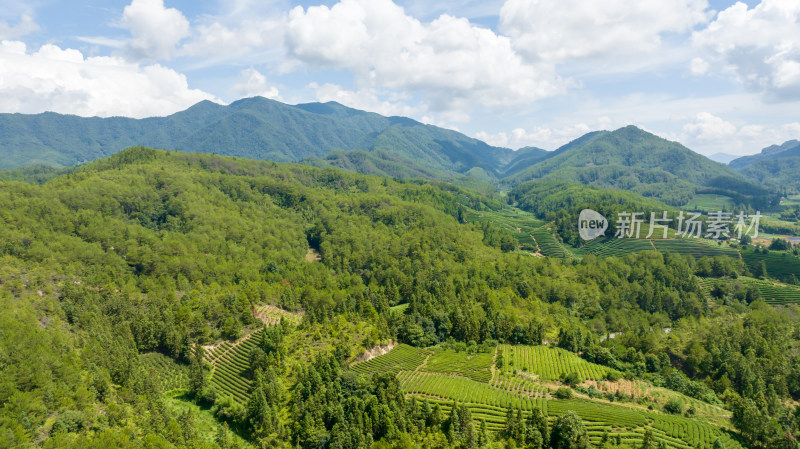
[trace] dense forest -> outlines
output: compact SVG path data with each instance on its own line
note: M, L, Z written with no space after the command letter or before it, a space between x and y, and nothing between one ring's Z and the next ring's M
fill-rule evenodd
M548 419L539 411L510 411L501 431L490 431L463 403L441 407L405 394L396 376L390 372L365 376L349 368L363 352L392 341L418 348L440 345L494 352L498 345L550 345L612 370L629 381L642 381L730 412L729 426L744 447L796 448L800 430L800 317L796 306L768 306L754 287L735 283L706 297L698 278L736 279L753 273L743 261L729 257L701 258L671 253L643 252L622 257L569 259L533 257L504 244L508 236L492 237L492 228L465 220L467 213L506 208L502 202L447 183L413 180L404 181L337 170L136 147L62 173L16 172L0 185L0 447L92 448L121 447L195 448L266 447L489 447L590 448L585 422L571 411ZM250 385L246 401L233 401L208 380L211 356L203 349L225 341L237 341L255 331L259 335L241 368ZM187 372L186 401L214 414L214 434L208 435L194 407L179 411L170 406L145 356L161 355ZM549 202L532 200L530 185L510 194L541 217L558 222L560 212L574 206L556 196ZM267 304L302 319L267 326L254 315L255 308ZM620 196L589 192L592 198L614 211ZM645 434L638 447L659 448L652 434ZM609 437L604 447L633 447ZM648 199L640 206L657 209L664 203Z

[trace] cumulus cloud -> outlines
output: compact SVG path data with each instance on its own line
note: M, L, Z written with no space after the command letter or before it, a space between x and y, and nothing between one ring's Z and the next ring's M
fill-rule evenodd
M184 75L157 64L143 65L127 62L119 57L84 57L80 51L73 49L63 49L54 45L45 45L30 54L24 43L17 41L1 41L0 46L0 110L7 112L36 113L50 111L87 116L112 116L119 115L133 117L159 116L174 113L204 99L216 100L212 95L196 89L190 89Z
M738 125L707 112L700 112L689 122L683 125L681 134L675 137L691 148L698 145L704 148L704 153L723 152L734 154L741 154L754 153L764 147L800 137L800 123L796 122L770 126L743 123Z
M476 133L475 137L491 145L516 149L528 146L533 146L550 150L554 150L563 145L593 130L604 129L611 121L607 118L601 116L593 126L585 123L578 123L562 126L548 126L538 125L526 130L522 128L515 128L510 133L500 132L491 134L483 131Z
M126 55L135 60L149 60L168 59L175 55L178 43L190 34L190 26L189 22L180 11L174 8L166 8L162 0L134 0L124 8L121 24L130 30L132 37L126 44Z
M709 70L710 64L702 58L696 57L691 60L690 66L690 70L692 74L699 75L703 75Z
M0 39L11 39L20 37L35 31L39 30L39 26L34 21L30 15L23 14L17 24L11 25L5 21L0 21Z
M737 133L738 131L735 125L707 112L699 112L693 121L684 125L683 130L684 134L692 139L709 141L710 140L718 140L727 138Z
M325 83L321 85L314 83L310 83L308 87L314 90L318 101L323 102L334 101L352 108L370 111L386 116L413 116L420 112L418 108L408 106L404 101L405 97L399 94L392 92L381 92L377 89L372 88L368 88L357 90L350 90L333 83Z
M750 10L746 4L739 2L719 13L715 20L705 29L694 33L692 38L695 45L709 54L723 71L730 73L740 82L753 91L764 92L768 101L792 101L800 99L800 1L764 0L759 4Z
M708 4L706 0L652 0L633 2L626 0L563 0L559 1L537 0L507 0L500 11L500 30L512 38L514 48L530 59L559 62L569 60L587 58L604 58L640 54L658 49L661 44L663 34L686 32L709 19Z
M508 38L472 24L466 19L443 15L427 24L405 14L402 8L389 0L343 0L332 7L320 6L307 8L296 7L289 14L285 39L289 55L302 63L321 68L347 69L353 73L362 88L385 88L424 94L427 107L434 111L460 110L463 105L476 103L492 107L522 104L561 93L568 84L556 76L552 65L527 63L514 51Z
M241 71L238 79L232 88L232 92L241 97L261 96L269 99L281 100L278 88L269 84L266 77L257 70L251 68Z
M192 29L192 35L180 48L180 55L193 57L202 56L206 64L213 64L221 61L234 60L240 61L256 54L258 58L264 59L263 50L281 52L282 44L283 23L280 18L253 18L237 20L231 24L217 18L196 24Z

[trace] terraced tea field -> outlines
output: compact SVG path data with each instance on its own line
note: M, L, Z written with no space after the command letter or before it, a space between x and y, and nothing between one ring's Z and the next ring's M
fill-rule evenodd
M757 288L766 302L770 304L800 304L800 286L792 285L770 280L763 280L742 276L737 279L727 279L699 278L700 286L709 297L712 289L719 283L730 283L737 282L746 286L751 285Z
M256 347L261 337L260 329L246 335L235 342L224 341L216 345L206 346L205 360L212 366L210 381L220 395L232 396L237 401L246 402L250 393L251 382L247 375L249 368L249 359L251 350ZM253 309L254 316L268 326L280 323L282 319L298 325L303 315L288 312L271 305L262 305Z
M658 251L676 253L686 255L691 255L697 259L707 256L711 257L718 256L725 256L738 258L739 254L737 250L728 246L719 246L715 243L707 240L688 238L677 238L679 239L661 240L653 240L653 243Z
M516 208L512 208L508 207L497 211L471 211L467 216L467 221L471 223L480 223L491 222L495 226L508 231L515 237L519 244L519 249L525 251L534 252L538 250L537 246L531 235L534 229L543 225L543 222L535 217L534 215Z
M618 437L622 444L634 447L640 444L647 430L652 431L657 441L662 442L669 448L678 449L711 448L717 438L728 449L743 449L725 430L696 418L690 419L649 410L632 404L619 405L602 400L590 400L579 398L563 400L553 399L549 388L536 380L553 380L568 372L575 372L588 379L602 379L610 369L584 361L572 353L555 348L502 345L497 350L503 354L503 369L493 371L489 380L484 382L485 376L474 374L483 372L491 361L490 354L470 354L437 348L417 349L401 345L388 353L365 362L353 364L351 369L364 374L397 370L400 366L397 376L407 396L437 404L446 416L455 402L467 406L476 422L485 421L490 431L501 431L505 425L505 417L509 408L522 410L525 415L535 408L545 413L551 422L570 409L579 415L586 425L592 444L598 446L604 434L608 433L614 443Z
M546 256L550 257L567 258L572 258L575 256L568 247L562 243L558 241L551 231L547 228L543 226L535 229L531 232L541 253Z
M351 369L359 373L368 375L389 372L396 373L403 370L414 370L422 364L429 355L430 351L403 344L400 344L386 354L371 359L366 361L354 363L350 365Z
M491 370L492 362L492 354L488 353L467 354L448 349L437 349L428 359L422 368L425 371L456 374L481 382L489 382L492 376Z
M557 380L565 375L573 372L583 379L603 380L609 372L619 373L612 369L604 366L591 363L566 350L544 346L523 346L501 345L498 349L499 354L502 354L502 372L522 371L530 373L542 380Z
M268 326L280 323L281 319L284 319L295 325L299 324L302 318L302 314L292 313L272 305L262 305L254 308L253 312L255 318L261 321Z
M756 272L763 260L766 267L768 277L778 279L784 281L788 281L793 275L800 280L800 258L785 252L770 251L766 254L762 253L757 253L752 248L742 252L743 259L751 272Z
M149 374L156 379L162 391L166 392L188 388L189 380L189 368L187 364L180 363L169 357L159 353L148 353L139 355L142 365Z
M601 257L618 257L633 253L637 253L643 251L656 251L650 240L643 239L615 238L610 238L598 238L591 241L582 247L573 251L582 255L591 254Z
M249 357L251 350L257 346L262 331L258 330L233 343L226 342L208 349L206 353L206 360L213 366L210 381L220 395L228 395L240 402L246 402L250 394L251 381L247 376L249 365Z

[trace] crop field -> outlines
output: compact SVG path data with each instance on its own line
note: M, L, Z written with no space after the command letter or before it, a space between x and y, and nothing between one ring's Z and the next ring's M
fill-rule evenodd
M404 344L400 344L389 352L366 361L351 364L350 368L354 371L363 374L371 375L377 373L391 372L396 373L402 370L414 370L422 364L430 353L428 350L417 348Z
M568 258L573 258L574 254L563 243L559 242L550 230L543 226L533 230L532 234L542 254L549 257Z
M744 260L751 272L755 272L763 260L766 267L768 277L788 281L792 275L800 279L800 258L785 252L770 251L766 254L762 253L758 253L751 249L742 252Z
M738 282L746 286L751 285L757 288L765 301L770 304L800 304L800 286L786 284L771 280L763 280L742 276L736 279L727 279L699 278L699 282L704 291L710 295L710 291L719 283L729 283Z
M531 235L534 229L543 225L543 222L535 217L534 215L516 208L505 208L498 211L471 211L467 217L467 221L477 223L492 222L493 225L510 232L518 241L521 250L535 252L538 248Z
M410 305L410 303L402 303L404 304L400 304L390 307L390 311L393 313L401 315L406 312L405 311Z
M696 194L694 198L685 205L684 204L683 209L692 211L711 212L726 210L731 210L735 205L733 200L727 196L715 194Z
M425 371L457 374L480 382L489 382L492 376L491 370L492 360L492 354L486 353L467 354L463 352L458 352L448 349L436 349L420 369Z
M292 313L271 305L261 305L254 308L254 317L269 326L271 325L278 324L283 319L287 320L293 324L298 325L302 317L302 314Z
M526 398L498 388L493 387L487 383L479 382L463 377L437 373L432 373L417 371L402 371L397 375L405 392L413 394L438 397L451 400L456 400L460 403L470 403L483 404L498 408L504 408L512 407L530 411L535 406L546 412L546 402L544 398Z
M633 253L637 253L643 251L655 251L654 247L650 240L644 239L618 238L609 237L611 238L598 238L591 241L575 251L581 254L592 254L601 257L618 257Z
M698 259L705 256L726 256L738 258L739 254L737 250L726 245L720 246L709 240L677 237L669 239L640 239L607 237L592 240L580 248L572 249L575 254L583 255L592 254L601 257L620 257L628 254L656 250L660 252L667 252L690 255Z
M553 382L564 374L574 372L586 379L602 379L612 369L590 363L567 351L543 346L522 346L502 345L498 347L498 357L502 356L503 367L492 375L492 354L483 353L473 354L440 348L421 349L401 344L390 352L367 361L352 364L350 368L359 373L395 372L403 390L408 396L438 405L446 416L455 402L468 407L476 423L483 420L491 432L504 429L506 413L510 407L526 414L536 407L547 415L551 422L570 409L578 414L586 425L592 444L598 445L606 432L614 441L618 437L622 443L633 447L641 443L646 430L651 430L657 440L674 449L710 448L718 437L728 449L742 449L741 445L724 430L695 418L691 419L666 414L628 405L619 405L602 400L591 400L580 398L561 400L552 398L552 389L538 381ZM709 405L702 415L717 419L712 422L725 422L727 417L722 410Z
M176 361L169 357L159 353L148 353L139 355L142 364L146 371L152 376L156 378L159 385L163 392L188 388L189 380L188 369L188 365Z
M536 375L541 380L557 380L567 374L574 372L583 379L602 380L613 369L600 365L594 364L582 359L573 353L559 348L552 348L545 346L523 346L501 345L498 349L502 354L503 366L501 370L505 373L515 371L523 371Z
M533 380L532 378L524 375L524 373L518 373L515 375L511 373L498 372L491 380L490 384L496 388L524 397L544 397L552 391L550 389Z
M509 407L527 412L535 407L547 414L552 425L554 419L570 410L574 411L585 423L592 443L597 446L605 433L615 438L619 436L622 443L633 446L641 443L646 430L651 430L657 441L666 443L667 447L679 449L710 448L718 437L727 449L743 447L725 431L715 426L691 419L602 402L579 399L559 400L515 398L511 393L497 390L480 383L461 378L417 372L402 372L399 376L404 390L410 395L438 405L445 414L449 413L454 401L468 407L475 421L485 420L490 431L501 431L504 427L506 413Z
M715 243L701 239L685 238L667 240L653 240L655 247L661 252L668 252L686 255L691 255L697 259L707 256L711 257L718 256L727 256L736 258L740 257L738 251L728 246L719 246Z
M240 402L246 402L250 395L251 380L245 375L249 368L249 356L251 351L258 343L261 334L260 330L252 333L234 343L225 342L208 350L206 354L206 360L213 366L210 382L217 390L218 394L230 396Z

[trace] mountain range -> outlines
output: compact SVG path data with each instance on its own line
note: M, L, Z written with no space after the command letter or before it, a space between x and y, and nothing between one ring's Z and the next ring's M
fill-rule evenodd
M783 192L795 192L800 190L800 178L797 174L800 169L800 140L791 140L779 145L773 145L765 148L758 154L742 157L730 162L730 166L738 170L749 178Z
M762 201L771 195L771 190L730 167L713 161L675 142L671 142L632 126L612 131L597 131L586 134L553 151L530 147L514 150L493 146L455 131L421 123L406 117L388 117L347 107L334 102L290 105L260 97L238 100L227 106L205 101L169 116L137 119L119 117L105 118L86 118L49 112L35 115L0 114L0 168L14 168L35 165L62 167L75 165L105 157L131 146L142 146L190 152L201 152L282 162L295 162L322 167L335 167L363 173L403 178L418 177L473 186L480 185L509 188L529 180L556 179L632 191L647 196L656 197L672 205L686 204L696 193L716 193L731 196L738 203Z

